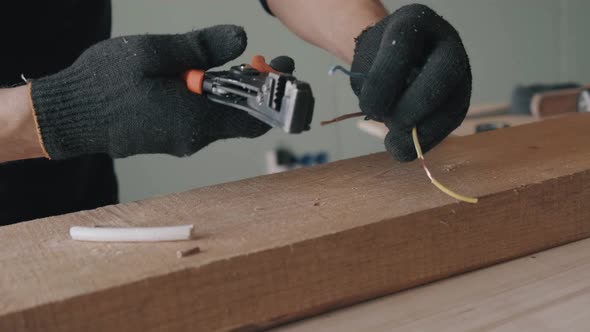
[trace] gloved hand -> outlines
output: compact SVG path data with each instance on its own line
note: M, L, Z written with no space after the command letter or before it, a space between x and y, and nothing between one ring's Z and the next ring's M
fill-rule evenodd
M410 5L401 8L374 26L366 30L358 37L351 71L366 74L361 78L351 78L351 85L360 102L360 109L370 118L385 123L390 131L385 140L386 149L399 161L409 161L417 158L411 136L412 127L417 126L420 142L424 151L428 151L440 142L462 123L468 109L471 95L472 77L468 57L458 33L446 20L424 5Z
M218 139L241 137L256 137L268 131L270 127L244 112L211 102L206 97L194 94L188 91L180 73L193 68L205 70L222 65L240 55L246 48L247 38L243 28L227 25L176 35L144 35L121 37L104 41L89 48L69 67L53 75L31 81L31 97L43 145L51 158L64 159L86 154L105 153L113 157L124 157L137 154L164 153L179 156L190 155Z

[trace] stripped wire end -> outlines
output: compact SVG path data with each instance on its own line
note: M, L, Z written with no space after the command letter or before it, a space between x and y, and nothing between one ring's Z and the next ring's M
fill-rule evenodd
M432 184L447 195L461 201L473 204L477 204L478 199L459 194L451 190L434 178L426 165L421 146L420 146L416 127L413 127L412 134L413 141L418 158L421 160L421 164ZM365 74L356 72L352 72L339 65L334 65L328 72L329 75L333 75L337 70L352 78L366 78ZM320 124L323 126L351 118L364 115L361 111L360 113L355 113L344 115L328 121L324 121Z
M461 201L473 204L479 203L477 198L465 196L457 193L451 190L445 186L433 177L426 164L422 150L418 138L417 129L415 126L412 131L412 136L414 145L417 155L421 162L422 166L431 182L431 183L441 191L449 196Z
M339 71L345 74L350 77L357 78L364 78L366 75L362 73L352 72L339 65L333 65L328 72L329 75L334 75L336 71Z

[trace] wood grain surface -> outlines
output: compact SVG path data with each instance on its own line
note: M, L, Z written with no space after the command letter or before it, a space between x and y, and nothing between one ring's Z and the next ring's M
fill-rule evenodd
M275 329L273 332L398 332L428 331L449 332L469 332L484 331L507 332L538 331L588 331L590 317L587 313L590 302L590 240L587 239L508 262L410 290Z
M243 331L256 330L335 309L511 259L590 236L590 115L578 115L476 135L449 139L426 156L431 169L439 180L459 192L481 198L478 205L459 203L439 192L427 180L418 162L399 164L388 155L381 153L305 169L214 186L148 200L18 224L0 228L0 331ZM162 226L194 223L198 239L191 242L147 244L114 244L75 242L68 237L69 226ZM198 245L202 252L178 260L175 252Z

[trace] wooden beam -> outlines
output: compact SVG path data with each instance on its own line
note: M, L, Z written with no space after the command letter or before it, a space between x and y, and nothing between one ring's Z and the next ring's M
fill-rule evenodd
M466 118L461 125L457 129L453 131L452 135L459 136L466 136L476 134L478 125L494 125L514 127L539 121L540 119L527 115L508 114L504 115L497 115L486 117L482 117ZM383 123L370 120L357 120L357 127L361 130L371 135L381 139L385 138L389 130Z
M588 239L452 278L403 292L275 329L273 332L386 332L427 331L450 332L493 331L517 332L526 331L586 331L590 325L590 317L587 313L590 302L590 239Z
M418 163L399 164L383 153L332 163L327 165L209 187L153 199L0 228L0 331L187 331L254 330L301 318L458 274L590 236L590 113L464 137L448 140L426 156L430 167L440 181L459 192L481 198L478 205L459 203L436 190L426 178ZM133 244L108 244L73 242L67 235L71 225L131 226L172 225L194 223L200 239L193 243ZM178 260L176 251L198 244L202 253Z

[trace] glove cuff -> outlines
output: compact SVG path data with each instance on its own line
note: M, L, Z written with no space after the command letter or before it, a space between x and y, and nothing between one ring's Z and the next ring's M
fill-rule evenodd
M98 153L107 151L108 143L108 137L104 132L104 121L96 121L96 119L108 120L108 116L99 115L106 112L100 107L103 97L98 89L92 85L92 81L84 70L65 70L57 74L31 81L31 98L34 115L37 122L39 135L48 157L54 159L66 159L85 154Z

